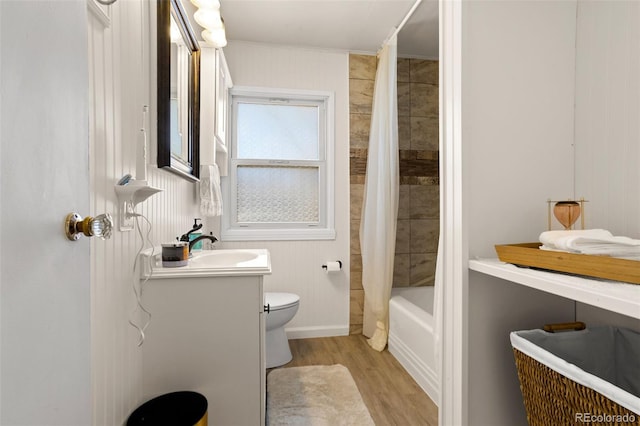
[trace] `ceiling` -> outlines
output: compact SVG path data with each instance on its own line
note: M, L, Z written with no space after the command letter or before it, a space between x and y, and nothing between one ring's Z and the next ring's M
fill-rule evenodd
M228 40L268 43L288 46L336 49L364 53L375 53L396 26L400 24L416 0L220 0L222 15L225 21ZM423 0L398 35L398 56L438 59L438 0ZM188 0L183 0L184 6L193 12L194 8ZM196 34L202 30L195 24Z

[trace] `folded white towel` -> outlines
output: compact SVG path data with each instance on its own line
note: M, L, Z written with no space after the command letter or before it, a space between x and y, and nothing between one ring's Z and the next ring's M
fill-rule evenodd
M221 216L223 211L222 198L220 184L220 174L217 164L211 165L202 165L200 171L200 199L201 197L200 209L203 216Z
M613 257L636 259L640 258L640 240L635 240L627 237L619 236L614 236L608 231L600 229L593 230L561 231L551 231L543 232L540 236L540 240L543 244L540 249L547 250L552 250L591 255L603 255Z
M576 236L572 237L567 237L563 244L569 251L573 251L584 254L599 255L605 255L615 257L629 257L640 256L640 240L635 240L627 237L619 236L615 236L607 238L594 238Z
M569 230L547 231L541 233L538 240L544 245L552 249L567 250L566 247L559 247L558 242L568 237L580 236L594 238L605 238L614 236L609 231L602 229L590 229L586 230Z

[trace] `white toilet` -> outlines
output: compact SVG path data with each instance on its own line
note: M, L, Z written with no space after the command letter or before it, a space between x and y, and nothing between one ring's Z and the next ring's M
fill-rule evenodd
M265 292L266 332L265 342L266 350L266 367L271 368L283 365L291 361L292 357L284 327L295 315L299 306L299 296L291 293Z

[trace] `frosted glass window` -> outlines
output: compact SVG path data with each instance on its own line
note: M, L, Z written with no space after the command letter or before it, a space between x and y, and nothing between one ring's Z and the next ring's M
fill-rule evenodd
M318 105L286 105L272 104L238 103L237 108L237 158L244 159L257 158L261 159L302 160L317 160L319 156L318 147Z
M237 222L282 223L288 222L299 223L317 223L319 219L319 169L315 167L282 167L242 166L237 169Z
M228 177L222 179L226 198L223 204L224 210L221 221L221 239L226 241L319 240L335 239L333 194L334 146L334 98L331 92L268 89L235 87L230 90L231 107L228 150L229 161Z

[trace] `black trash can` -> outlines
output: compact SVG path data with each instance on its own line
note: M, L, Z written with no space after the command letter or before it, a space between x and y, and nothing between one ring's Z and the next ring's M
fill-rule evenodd
M166 394L159 396L148 401L136 409L129 417L127 421L127 426L208 426L208 404L206 398L202 395L196 392L188 391L181 391Z

